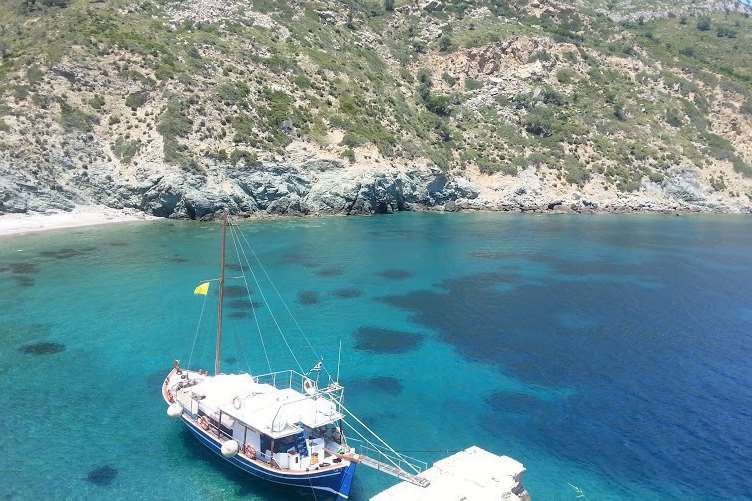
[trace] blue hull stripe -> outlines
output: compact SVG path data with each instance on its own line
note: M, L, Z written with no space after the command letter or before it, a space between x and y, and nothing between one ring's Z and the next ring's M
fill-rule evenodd
M304 488L311 488L328 492L347 499L349 494L356 464L352 462L348 467L332 472L323 473L318 472L307 475L288 475L267 471L238 455L231 458L224 457L221 453L221 447L219 443L206 436L204 432L188 421L184 419L182 420L194 436L204 445L226 461L254 476L275 483Z

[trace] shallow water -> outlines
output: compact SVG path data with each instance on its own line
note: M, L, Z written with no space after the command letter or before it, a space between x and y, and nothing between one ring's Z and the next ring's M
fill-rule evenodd
M385 217L301 219L246 224L242 226L294 314L332 371L336 366L338 342L342 342L341 376L348 405L396 447L430 461L473 444L520 459L529 469L524 481L534 500L576 500L575 485L591 500L742 499L752 498L752 219L732 216L537 216L498 214L401 214ZM314 498L310 493L269 486L243 475L207 452L167 416L158 388L174 357L187 362L203 300L191 292L198 282L216 275L218 226L207 223L158 221L0 239L0 371L7 403L0 427L0 497L15 499L57 498L160 499L265 499ZM224 370L268 371L253 316L242 313L249 300L237 279L228 299ZM264 306L256 310L274 370L295 366ZM316 362L272 289L263 290L304 367ZM215 311L209 295L192 364L211 367ZM356 475L352 498L364 500L393 482L361 467ZM258 308L265 299L256 290L250 298ZM230 264L240 265L230 244ZM239 276L241 266L232 266L228 275Z

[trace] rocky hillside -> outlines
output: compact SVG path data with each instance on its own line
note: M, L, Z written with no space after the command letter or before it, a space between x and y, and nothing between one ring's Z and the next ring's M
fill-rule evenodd
M414 209L569 210L581 211L666 210L752 212L752 9L732 0L522 0L518 1L376 0L0 0L0 213L68 209L80 203L135 208L158 216L204 218L225 207L236 213L312 214L385 212Z

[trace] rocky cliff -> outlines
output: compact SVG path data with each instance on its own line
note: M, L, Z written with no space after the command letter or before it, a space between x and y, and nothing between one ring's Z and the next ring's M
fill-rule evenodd
M403 210L660 211L751 212L752 201L752 26L746 6L733 1L694 2L691 9L655 0L626 5L532 0L528 2L298 2L194 0L186 2L3 0L0 15L0 212L65 210L84 203L136 209L164 217L207 218L223 207L240 214L369 214Z

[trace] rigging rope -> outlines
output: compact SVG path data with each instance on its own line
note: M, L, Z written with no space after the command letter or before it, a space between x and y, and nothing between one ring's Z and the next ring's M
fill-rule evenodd
M240 244L240 249L253 279L258 289L260 295L264 303L268 309L271 317L282 339L301 373L305 372L304 371L281 328L265 295L246 255L244 247ZM247 239L243 235L235 226L234 224L230 224L231 232L239 233L247 243Z
M197 324L191 349L188 361L186 368L190 368L198 336L204 312L207 299L207 295L204 295L200 316L199 320Z
M322 360L310 341L302 329L296 318L289 307L263 265L261 261L258 257L250 243L242 232L238 230L241 238L245 241L246 245L254 258L259 267L264 274L267 280L273 289L298 330L317 360ZM330 382L333 380L327 368L322 363L322 367L329 378Z
M272 369L262 332L254 304L251 298L250 290L247 281L244 271L242 268L242 263L238 249L238 243L235 235L233 231L233 226L229 225L231 237L233 242L238 260L241 266L241 274L246 288L247 296L249 302L252 310L254 319L257 327L259 337L267 364L270 373ZM249 373L251 372L249 366Z

